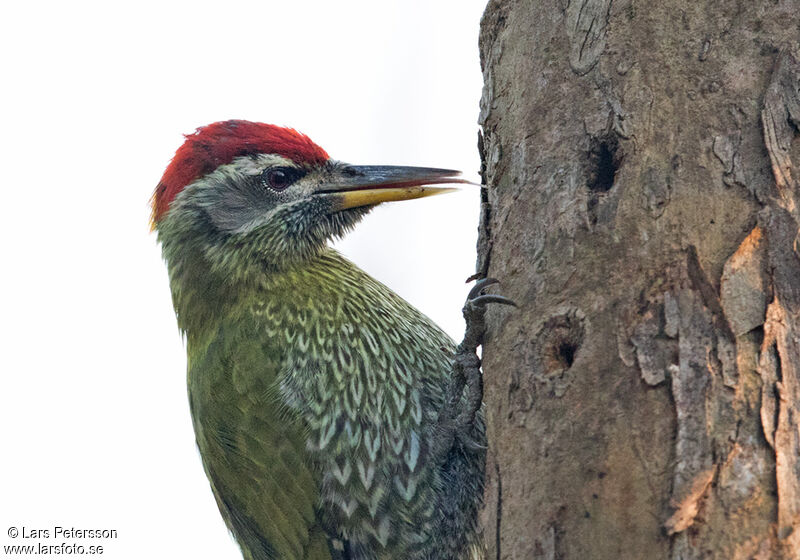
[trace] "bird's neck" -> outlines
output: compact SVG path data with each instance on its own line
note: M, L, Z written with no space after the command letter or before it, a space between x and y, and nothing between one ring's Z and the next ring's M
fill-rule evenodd
M296 303L310 299L337 297L343 283L360 283L366 275L352 263L331 248L327 247L305 260L290 263L281 268L261 267L257 270L243 270L232 263L230 267L212 266L207 257L201 250L189 248L178 254L167 255L173 301L179 327L189 339L211 335L221 319L246 310L256 303L272 301L283 307L282 303Z

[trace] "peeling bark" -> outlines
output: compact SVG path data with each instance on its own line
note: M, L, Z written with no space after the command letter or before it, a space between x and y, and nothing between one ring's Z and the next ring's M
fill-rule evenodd
M480 45L484 80L479 139L484 185L477 271L503 280L503 293L519 303L519 309L491 308L484 351L485 393L490 451L484 527L490 559L620 559L799 559L800 555L800 212L797 199L800 186L800 1L699 3L681 0L641 5L632 0L491 0L482 19Z
M775 193L768 198L759 218L767 233L769 270L773 289L773 298L767 309L759 369L763 382L761 416L767 440L775 451L778 503L777 536L786 555L800 556L800 262L797 251L799 209L797 204L798 184L793 175L795 161L800 162L800 152L796 138L800 124L800 63L790 46L785 46L779 56L765 97L762 118L765 142L775 180Z

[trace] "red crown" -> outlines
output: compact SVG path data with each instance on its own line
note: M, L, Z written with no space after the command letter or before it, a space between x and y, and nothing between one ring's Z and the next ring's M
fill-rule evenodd
M168 209L170 204L181 190L190 183L241 156L262 153L279 155L298 163L320 164L330 159L328 154L306 136L292 129L268 124L239 120L229 120L214 123L197 129L194 133L185 135L185 142L176 152L154 192L151 202L152 209L151 224L154 227Z

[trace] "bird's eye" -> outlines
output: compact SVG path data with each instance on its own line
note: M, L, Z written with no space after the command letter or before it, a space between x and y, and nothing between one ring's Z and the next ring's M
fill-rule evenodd
M281 192L287 188L298 179L304 175L304 171L291 167L274 167L265 170L262 174L262 180L272 191Z

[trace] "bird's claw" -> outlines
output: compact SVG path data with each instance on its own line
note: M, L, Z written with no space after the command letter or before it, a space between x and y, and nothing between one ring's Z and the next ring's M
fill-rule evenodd
M486 294L473 298L470 302L474 305L483 305L489 303L498 303L515 307L517 307L516 303L512 300L506 297L494 294Z
M481 443L469 434L464 434L460 436L460 440L463 447L468 451L475 453L485 453L489 447L485 443Z
M467 334L469 334L470 327L468 313L479 310L483 311L485 305L491 303L497 303L517 307L516 303L512 300L506 297L496 294L485 294L484 291L487 287L501 283L497 279L488 277L478 280L468 294L464 309L465 318L467 319Z
M483 289L491 285L499 284L499 280L494 278L486 277L478 280L468 294L467 300L471 300L477 297L482 294Z
M442 440L437 450L438 457L443 460L457 440L467 451L478 452L485 451L485 446L475 438L475 418L482 404L483 396L483 380L480 368L481 362L477 355L477 347L482 344L485 331L484 317L486 305L492 303L516 306L512 299L496 294L483 294L486 288L500 283L496 278L484 278L477 281L468 294L463 311L466 322L465 335L454 356L452 377L445 393L444 403L439 415L439 427Z

